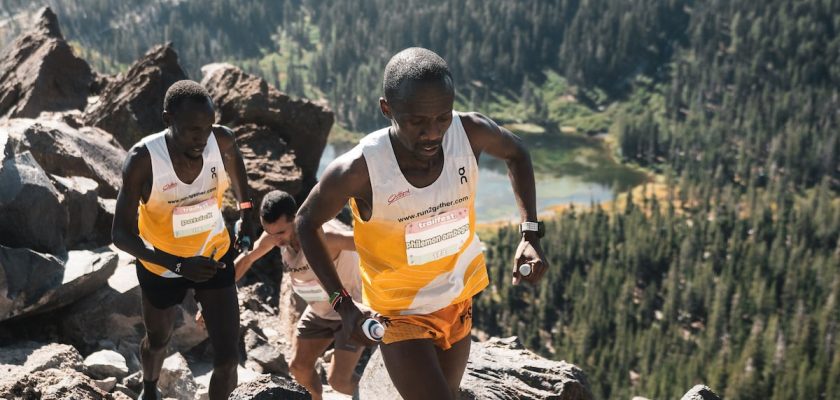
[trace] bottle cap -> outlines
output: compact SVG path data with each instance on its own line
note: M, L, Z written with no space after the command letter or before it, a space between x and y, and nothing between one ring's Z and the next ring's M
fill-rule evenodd
M525 264L521 264L518 268L518 271L521 276L525 277L530 275L532 271L532 265L528 263L523 263Z
M381 341L384 335L384 326L376 320L371 317L363 322L362 327L363 332L367 338L373 341Z

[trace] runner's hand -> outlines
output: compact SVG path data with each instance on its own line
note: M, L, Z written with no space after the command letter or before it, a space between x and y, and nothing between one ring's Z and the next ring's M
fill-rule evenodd
M529 283L534 284L540 280L549 267L540 245L539 239L529 241L523 237L515 253L513 269L513 278L512 283L517 286L523 280ZM522 276L519 272L519 266L526 263L531 264L531 273L527 276Z
M240 252L251 251L253 246L252 238L254 237L254 230L251 221L251 219L243 216L236 222L234 227L235 245L236 250Z
M364 313L351 301L342 301L339 305L337 309L342 319L342 325L340 335L344 335L344 337L349 343L364 346L370 346L376 343L365 336L362 329L362 323L372 314L369 312Z
M201 310L199 310L196 315L195 317L195 321L198 326L203 329L206 329L206 325Z
M225 264L207 257L200 256L188 257L181 262L180 272L176 272L185 278L195 282L203 282L212 278L216 273L218 269L225 269Z

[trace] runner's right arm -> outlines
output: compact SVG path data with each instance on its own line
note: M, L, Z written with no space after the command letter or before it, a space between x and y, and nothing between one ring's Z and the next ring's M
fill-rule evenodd
M305 257L324 288L331 297L344 289L335 267L321 226L334 217L350 198L361 199L365 190L370 191L370 185L366 164L360 150L347 152L335 160L326 168L319 183L314 187L300 208L295 220L296 233ZM363 344L373 343L365 337L360 326L365 316L352 301L341 301L336 308L342 318L342 329L351 340Z
M123 167L123 183L118 194L112 228L112 240L115 246L137 258L148 261L174 271L177 264L181 263L180 275L188 279L199 282L208 280L215 275L217 268L224 268L224 264L205 257L196 257L182 258L153 247L147 246L140 237L137 223L138 206L142 197L144 189L149 190L152 176L151 158L147 149L141 145L135 145L129 151Z
M247 271L252 267L253 263L268 253L271 249L275 247L276 242L264 231L254 244L253 250L249 252L244 252L237 257L234 263L235 267L235 280L237 281L242 278Z

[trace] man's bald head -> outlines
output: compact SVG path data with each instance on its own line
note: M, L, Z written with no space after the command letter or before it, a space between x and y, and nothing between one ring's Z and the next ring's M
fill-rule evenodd
M400 51L391 58L385 68L383 83L384 96L387 101L404 100L409 93L404 93L405 89L417 83L432 84L438 84L454 93L454 86L451 73L445 60L432 51L424 48L413 47Z

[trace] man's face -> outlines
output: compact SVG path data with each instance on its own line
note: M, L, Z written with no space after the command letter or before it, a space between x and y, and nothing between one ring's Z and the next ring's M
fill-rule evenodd
M286 216L280 216L276 221L269 223L261 218L261 224L265 232L271 240L276 246L289 246L294 239L294 226L293 219L289 218Z
M171 132L176 151L194 159L201 158L209 137L215 118L213 106L209 99L202 101L187 99L175 107L172 112L164 111L164 120Z
M382 111L392 122L393 131L398 142L416 158L420 160L426 160L434 158L442 151L441 147L444 134L451 124L454 99L454 93L449 82L406 82L401 89L399 97L390 101L380 100Z

